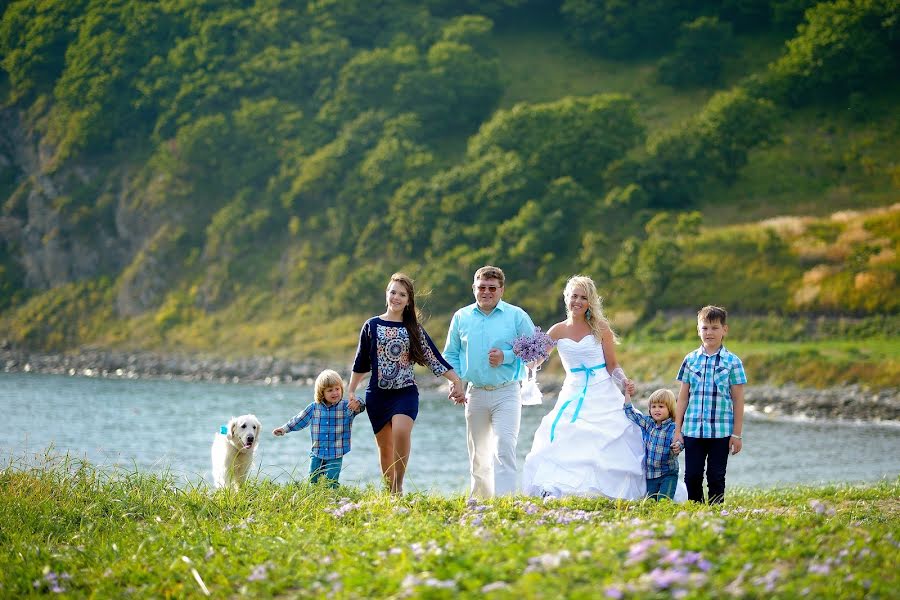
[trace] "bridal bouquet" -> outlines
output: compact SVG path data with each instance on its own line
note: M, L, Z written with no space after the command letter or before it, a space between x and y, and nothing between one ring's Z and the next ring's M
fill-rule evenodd
M534 335L523 335L516 338L513 342L513 353L527 364L539 360L543 360L549 357L550 350L556 345L556 341L542 331L540 327L535 327ZM521 396L521 404L526 405L542 404L542 395L536 381L538 367L533 369L526 366L528 372L527 377L522 385Z
M535 327L533 335L522 335L516 338L513 342L513 353L527 363L548 358L550 350L556 345L556 341L552 339L549 335L543 332L540 327Z

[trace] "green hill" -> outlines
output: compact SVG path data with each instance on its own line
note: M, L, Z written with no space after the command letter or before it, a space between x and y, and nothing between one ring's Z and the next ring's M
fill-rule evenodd
M0 4L0 90L5 96L0 115L0 338L24 348L65 352L84 345L239 354L313 355L346 360L362 318L381 310L384 282L397 269L415 277L438 339L452 309L470 301L468 278L486 262L502 266L510 279L505 295L546 325L562 317L560 292L567 276L580 271L595 278L615 323L632 341L665 334L688 342L693 311L707 303L722 304L747 324L748 341L799 342L793 334L758 325L771 319L842 324L817 328L817 343L887 339L887 355L866 360L889 365L879 385L896 384L898 330L900 98L900 4L897 0L680 3L658 0L622 9L614 2L510 0L483 3L332 0L294 4L275 2L71 2L57 5L20 0ZM845 378L834 364L811 369L808 380ZM824 361L804 352L803 364Z

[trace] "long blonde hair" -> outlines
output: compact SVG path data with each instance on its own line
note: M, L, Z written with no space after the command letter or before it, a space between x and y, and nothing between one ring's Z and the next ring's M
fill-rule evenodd
M602 310L602 300L597 291L595 283L590 277L582 275L573 275L567 282L563 294L567 317L572 318L568 306L568 300L571 293L575 288L582 288L587 295L589 308L586 314L586 319L594 336L598 342L602 341L602 333L608 329L612 334L614 343L619 344L619 339Z

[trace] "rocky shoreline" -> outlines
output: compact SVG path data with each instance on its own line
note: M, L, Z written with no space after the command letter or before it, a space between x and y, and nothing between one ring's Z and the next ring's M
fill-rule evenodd
M77 376L134 379L152 378L231 383L259 383L269 385L312 385L316 376L325 366L324 362L313 360L293 361L271 357L250 357L238 359L226 359L184 354L165 354L84 349L76 354L48 354L28 352L8 348L0 350L0 368L7 373L30 372ZM748 386L746 393L747 414L765 417L791 417L828 420L900 422L900 388L869 390L857 384L820 389L783 385L758 384ZM542 373L539 386L545 395L545 404L551 402L562 382ZM671 385L671 382L651 382L638 385L638 398L646 398L653 389ZM422 384L435 389L444 381L428 377L423 379Z

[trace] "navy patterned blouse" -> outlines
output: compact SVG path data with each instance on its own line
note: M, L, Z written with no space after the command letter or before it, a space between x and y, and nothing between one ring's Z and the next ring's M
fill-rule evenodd
M413 366L409 356L410 339L405 326L402 322L385 321L379 317L373 317L365 322L361 330L357 351L352 370L357 373L373 372L368 388L398 389L415 385ZM427 366L437 376L441 376L452 368L440 353L425 330L420 326Z

